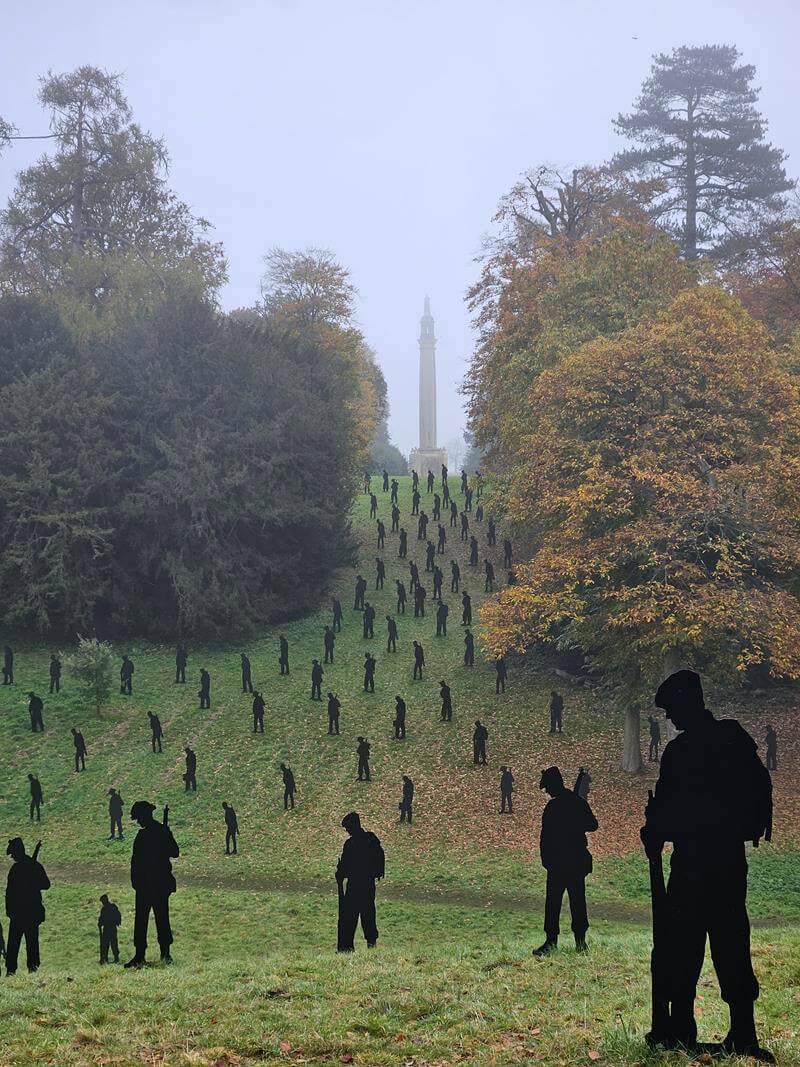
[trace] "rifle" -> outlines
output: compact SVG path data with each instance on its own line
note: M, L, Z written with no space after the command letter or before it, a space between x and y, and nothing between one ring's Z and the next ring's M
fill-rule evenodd
M163 811L163 817L162 821L164 826L168 827L169 808L168 805L165 805Z
M41 840L37 842L32 855L32 861L37 861L40 850L42 845L42 841Z
M657 855L648 854L651 900L653 946L651 953L651 1028L645 1039L651 1047L669 1042L671 1032L670 997L668 977L670 970L670 932L666 888L660 850ZM652 790L648 790L648 803L644 813L646 819L654 799Z

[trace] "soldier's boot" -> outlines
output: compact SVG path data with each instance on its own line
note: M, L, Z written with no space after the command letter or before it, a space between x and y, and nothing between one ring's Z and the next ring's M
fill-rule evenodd
M539 957L549 955L557 949L557 938L550 938L548 937L543 944L534 950L531 955Z
M769 1050L761 1048L759 1044L754 1021L754 1006L752 1001L748 1000L740 1003L730 1003L731 1026L729 1031L722 1044L724 1051L737 1055L750 1057L765 1063L775 1063L775 1057Z
M165 965L169 965L173 963L169 947L165 947L161 949L161 960Z
M136 955L124 965L125 969L137 968L145 966L146 961L144 956Z
M575 934L575 941L576 951L580 953L585 953L589 950L586 942L585 935L579 935Z
M670 1039L667 1047L675 1047L680 1046L686 1049L693 1049L697 1044L697 1028L694 1013L693 1000L683 1002L677 1001L672 1001L670 1016Z

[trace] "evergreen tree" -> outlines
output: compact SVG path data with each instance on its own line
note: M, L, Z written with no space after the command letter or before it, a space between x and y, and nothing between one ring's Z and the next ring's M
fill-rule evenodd
M612 162L616 171L659 180L661 191L651 204L651 212L679 241L687 259L694 259L705 250L721 258L766 216L775 213L783 205L782 194L793 187L782 166L785 154L765 141L767 124L755 107L759 92L752 84L756 68L739 63L740 52L733 46L710 45L699 47L684 46L654 57L654 64L631 114L620 114L615 123L617 131L639 146L618 153Z

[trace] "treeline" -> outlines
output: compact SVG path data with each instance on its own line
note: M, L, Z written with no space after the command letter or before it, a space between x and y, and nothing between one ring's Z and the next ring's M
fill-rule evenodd
M228 635L314 607L333 568L350 559L349 506L386 409L385 383L373 356L353 322L354 291L346 272L327 251L269 253L259 303L227 315L218 310L217 291L226 278L226 261L205 220L195 217L168 186L166 146L136 126L117 77L88 66L67 75L52 75L41 82L40 100L49 115L54 151L19 174L0 226L0 624L58 634ZM15 133L6 122L0 140Z
M711 46L658 55L633 111L615 123L630 145L608 163L562 173L544 166L528 171L501 202L479 279L468 296L480 338L465 384L472 429L492 478L492 505L514 530L518 581L487 604L482 615L485 642L495 651L543 646L578 657L595 680L620 689L628 708L647 700L666 670L690 665L724 682L800 678L800 215L780 152L766 141L766 123L757 111L752 67L741 65L735 48Z

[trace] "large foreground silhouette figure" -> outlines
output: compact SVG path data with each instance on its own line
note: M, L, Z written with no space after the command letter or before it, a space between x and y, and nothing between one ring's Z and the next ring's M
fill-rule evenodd
M541 862L547 872L544 928L547 940L533 953L541 957L556 949L560 928L559 921L564 892L568 893L575 942L577 951L586 951L586 933L589 927L585 896L585 879L592 869L592 859L588 849L586 834L597 829L598 823L587 802L575 793L566 789L560 770L556 767L551 767L541 773L540 789L546 791L550 798L543 812L540 841Z
M5 901L5 908L9 921L8 939L6 946L6 974L11 975L16 972L21 941L25 938L27 968L30 973L36 971L40 965L39 944L39 926L46 920L41 892L50 888L50 882L43 867L37 860L39 844L31 857L26 855L23 840L16 837L9 840L6 852L12 859L12 865L8 873Z
M646 1039L652 1045L695 1047L697 1040L694 1003L708 937L722 996L730 1009L730 1029L722 1044L724 1051L774 1062L772 1055L759 1047L754 1020L754 1004L759 992L750 957L750 926L746 907L747 873L745 841L771 840L772 792L770 775L759 758L755 742L736 720L716 719L705 705L700 678L694 671L682 670L671 675L657 690L654 702L681 733L664 748L655 793L649 801L641 837L650 862L654 912L654 947L651 963L653 983L653 1026ZM666 841L673 842L669 881L664 894L660 854Z
M336 879L339 892L339 917L337 950L341 952L353 952L355 931L360 918L363 933L369 947L375 947L378 936L375 905L375 882L385 875L385 855L377 835L362 828L359 815L355 812L349 812L343 819L341 825L348 833L336 871Z
M172 963L170 948L173 940L169 914L169 897L177 889L170 859L179 856L179 848L166 822L160 823L153 818L154 805L145 801L137 801L131 806L130 817L141 826L134 840L131 861L131 884L135 892L134 957L125 964L126 968L143 966L146 958L148 924L151 910L154 915L162 961Z

